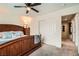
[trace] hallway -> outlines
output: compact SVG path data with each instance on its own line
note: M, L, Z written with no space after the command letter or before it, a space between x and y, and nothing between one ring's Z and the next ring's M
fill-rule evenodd
M70 55L75 55L76 54L77 55L77 48L74 42L68 39L66 39L66 40L62 41L62 48L66 55L66 53ZM66 52L66 51L68 51Z

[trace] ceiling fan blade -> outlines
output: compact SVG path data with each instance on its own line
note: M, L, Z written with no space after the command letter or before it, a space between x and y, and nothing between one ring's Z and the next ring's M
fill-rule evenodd
M31 3L25 3L26 6L31 6Z
M39 11L33 8L30 8L33 10L38 13L39 13Z
M29 4L25 3L23 3L27 6Z
M27 7L25 6L13 6L16 8Z
M35 4L31 4L31 6L37 6L42 4L40 3L33 3Z
M27 9L26 14L29 12Z

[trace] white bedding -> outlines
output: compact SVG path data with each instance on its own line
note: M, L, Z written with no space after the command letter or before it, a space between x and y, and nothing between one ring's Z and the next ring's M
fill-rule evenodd
M28 36L26 35L22 35L24 36L19 36L14 38L8 39L0 39L0 44L3 44L12 40L14 40L18 38Z

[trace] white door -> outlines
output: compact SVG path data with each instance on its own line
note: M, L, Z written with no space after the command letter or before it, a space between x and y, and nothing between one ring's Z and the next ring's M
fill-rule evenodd
M40 33L42 36L42 41L45 43L49 43L50 42L51 34L51 27L52 29L50 22L49 22L45 20L41 21L40 22Z
M75 38L76 36L75 40L76 46L78 46L79 34L79 14L76 14L75 19L74 17L75 21L75 30L76 28L75 34L76 32Z
M72 30L72 35L73 39L72 37L73 42L76 42L76 26L75 19L73 19L72 21L72 25L71 32Z
M40 23L40 34L42 35L42 39L44 39L44 43L55 46L60 48L61 46L61 21L57 21L59 22L56 21L60 19L58 17L57 20L42 20L38 23Z
M79 52L79 14L76 14L75 19L74 17L75 21L75 23L76 27L75 25L76 31L76 36L75 34L76 40L75 38L75 43L78 48L78 54Z

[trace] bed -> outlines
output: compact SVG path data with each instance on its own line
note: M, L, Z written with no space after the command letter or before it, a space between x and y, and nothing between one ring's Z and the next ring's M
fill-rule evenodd
M21 26L9 24L0 24L0 33L9 32L13 33L19 31L23 33L24 35L17 37L16 35L16 38L7 39L9 38L5 39L0 39L0 56L26 56L30 54L34 51L40 47L41 47L41 40L37 40L37 37L39 36L33 35L29 35L30 33L29 32L30 30L30 29L25 31L25 29ZM28 33L29 33L29 34L26 35L25 32ZM14 35L13 34L13 36L14 36ZM38 41L39 41L39 42L38 43Z

